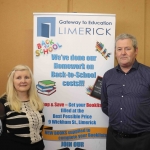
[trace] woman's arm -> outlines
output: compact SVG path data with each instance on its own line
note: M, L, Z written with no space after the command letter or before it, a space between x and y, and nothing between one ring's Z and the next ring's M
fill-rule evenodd
M5 116L5 110L4 106L0 101L0 119L3 119Z

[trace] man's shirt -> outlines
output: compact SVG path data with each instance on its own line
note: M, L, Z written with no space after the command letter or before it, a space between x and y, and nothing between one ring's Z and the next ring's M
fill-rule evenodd
M134 134L144 132L150 131L150 69L149 67L139 63L136 60L128 73L124 73L121 69L119 65L116 67L106 72L103 77L102 83L101 98L102 110L109 118L109 125L115 130L126 133L130 134Z

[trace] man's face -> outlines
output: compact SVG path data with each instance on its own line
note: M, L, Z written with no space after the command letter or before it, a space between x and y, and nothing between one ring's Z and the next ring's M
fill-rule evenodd
M16 89L17 93L19 92L23 92L27 93L31 86L31 81L32 83L30 74L28 70L24 70L22 71L15 71L14 77L13 81L15 89Z
M116 51L116 56L118 63L121 67L132 67L133 64L135 60L136 56L138 52L138 49L134 49L134 47L132 45L132 40L128 39L126 39L120 40L122 39L118 40L116 44L116 48L115 53Z

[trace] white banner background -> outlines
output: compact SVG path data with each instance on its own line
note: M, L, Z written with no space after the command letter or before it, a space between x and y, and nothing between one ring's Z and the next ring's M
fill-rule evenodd
M90 134L90 129L93 128L98 134L105 130L101 128L107 128L108 124L108 118L101 112L101 107L95 107L102 103L96 98L92 97L87 94L89 87L93 86L98 75L102 77L106 71L114 66L114 50L115 28L115 14L108 14L64 13L34 13L34 33L33 56L34 64L33 62L35 82L38 87L39 81L48 80L55 82L55 85L50 85L55 87L56 91L49 96L44 94L49 93L45 92L38 93L45 104L44 110L45 118L45 126L50 127L52 132L50 134L44 131L45 150L52 150L65 149L66 146L71 150L78 150L75 148L90 150L106 150L105 138L106 132L101 136L90 137L88 134L85 138L69 140L58 140L63 136L70 136L65 134L61 135L62 131L74 130L82 128L88 128ZM55 63L61 64L75 64L81 67L80 69L61 69L60 67L56 68ZM98 42L102 44L102 49L100 53L96 48L96 43ZM78 118L66 118L70 115L79 115ZM74 60L72 55L80 57L80 60ZM79 120L86 121L86 124L79 124ZM62 108L64 108L72 112L62 112ZM84 76L84 74L90 74L91 78ZM88 102L92 107L86 107ZM68 121L69 124L63 123L63 121ZM79 84L81 80L83 84ZM82 104L81 108L78 104ZM83 133L79 133L80 135L85 134ZM105 58L106 55L110 57ZM101 55L103 51L104 55ZM110 55L106 54L110 53Z

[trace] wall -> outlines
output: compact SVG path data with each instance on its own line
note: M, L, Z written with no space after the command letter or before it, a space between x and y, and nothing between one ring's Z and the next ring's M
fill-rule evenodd
M150 52L149 53L150 45L150 28L149 30L150 24L150 1L148 0L87 0L33 0L35 1L29 0L0 0L0 95L4 93L6 88L7 76L13 67L18 64L24 64L28 65L33 70L33 53L32 55L33 47L33 12L67 12L90 13L101 13L116 14L116 35L123 33L128 33L132 34L136 36L139 43L139 53L137 58L140 62L150 66L150 62L149 58ZM116 60L114 63L116 64Z

